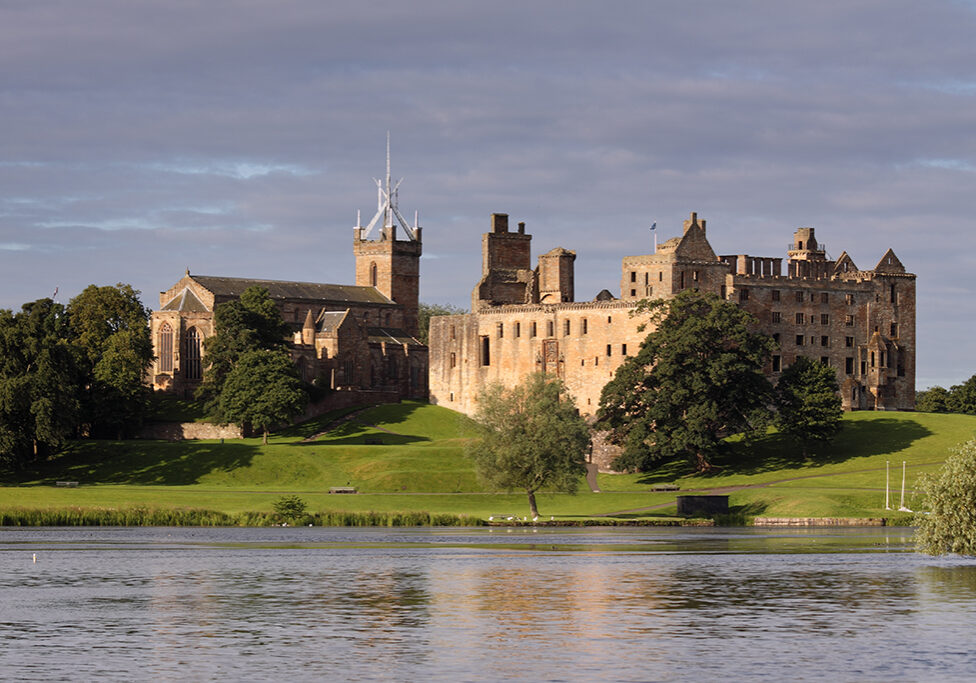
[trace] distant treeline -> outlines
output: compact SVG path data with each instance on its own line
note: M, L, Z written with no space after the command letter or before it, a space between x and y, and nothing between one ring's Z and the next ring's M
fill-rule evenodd
M952 413L976 415L976 374L961 384L952 386L948 389L940 386L935 386L929 389L916 392L916 410L921 412L942 413Z

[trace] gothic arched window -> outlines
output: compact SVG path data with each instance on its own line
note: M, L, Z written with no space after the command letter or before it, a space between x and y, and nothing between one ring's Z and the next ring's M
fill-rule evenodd
M158 336L159 371L165 373L173 371L173 331L171 326L165 322L159 327Z
M185 339L185 349L183 366L185 379L194 380L199 380L202 376L201 351L201 340L198 332L195 328L191 328L186 332Z
M370 282L371 286L376 287L378 281L377 266L375 262L370 264Z

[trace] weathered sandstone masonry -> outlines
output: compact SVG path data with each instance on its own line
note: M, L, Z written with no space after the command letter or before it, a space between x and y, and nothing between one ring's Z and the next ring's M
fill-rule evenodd
M705 221L692 212L680 236L667 240L652 254L623 257L618 298L605 289L591 301L576 302L574 288L575 252L557 248L539 257L537 267L531 268L530 236L521 222L515 232L509 231L507 214L492 214L490 231L482 236L482 277L473 291L471 314L432 318L430 333L430 401L470 414L475 411L477 394L488 382L514 383L533 371L541 371L561 376L575 397L581 414L594 415L602 388L627 356L634 354L651 327L640 333L636 328L647 320L631 315L641 299L667 299L686 289L712 292L750 311L779 345L765 370L772 381L800 355L822 362L836 369L844 409L910 410L914 408L915 347L915 275L908 273L890 248L872 270L860 270L846 251L832 261L812 228L796 229L783 274L783 258L715 254L707 238Z

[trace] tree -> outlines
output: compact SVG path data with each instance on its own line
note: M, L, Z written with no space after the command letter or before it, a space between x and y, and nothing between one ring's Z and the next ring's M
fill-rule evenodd
M490 485L509 490L520 489L526 492L532 517L538 517L535 493L544 487L575 494L581 478L586 474L586 458L591 442L587 425L576 409L574 401L560 380L537 372L529 376L520 384L510 390L499 384L488 386L479 396L475 419L480 437L470 451L480 476Z
M280 496L273 504L273 509L280 519L294 523L298 522L305 518L307 510L307 502L295 494L290 496Z
M798 356L793 363L783 372L777 385L775 395L777 411L775 421L780 431L801 442L804 456L814 443L828 443L841 429L842 411L835 371L828 365L813 361L803 356Z
M78 396L81 374L78 350L71 345L68 318L62 306L48 298L23 305L21 312L0 311L0 459L17 467L44 458L62 448L70 435L76 431L80 406Z
M934 555L953 553L964 555L976 555L976 441L969 441L952 452L936 476L924 475L920 478L919 487L925 496L930 512L916 516L915 540L918 551Z
M950 388L946 403L949 412L956 413L976 415L976 375L974 375L960 385L955 385Z
M449 304L429 304L420 302L418 312L418 329L419 327L418 340L424 345L428 344L429 338L429 330L430 318L437 316L465 314L467 309L465 309Z
M288 420L303 411L307 403L307 396L301 385L294 366L286 351L256 350L245 353L228 374L219 397L219 413L224 421L238 423L242 425L261 430L263 435L263 444L267 444L269 431L274 425Z
M775 345L771 337L755 331L757 320L747 312L715 295L686 290L669 300L641 301L635 312L648 314L658 328L646 337L637 353L622 364L601 394L597 428L608 430L610 442L623 446L623 453L613 462L616 468L632 471L649 469L659 460L677 457L689 458L698 471L708 471L723 438L733 434L765 429L772 389L762 371Z
M950 392L943 387L936 385L927 390L920 391L916 392L916 410L920 412L939 413L945 413L950 412L948 404L950 396Z
M249 352L259 350L284 350L289 329L283 321L277 308L266 289L256 286L245 289L240 299L219 304L214 311L215 334L204 342L207 366L202 383L196 397L206 402L206 410L212 417L223 419L219 412L220 398L225 381L240 359Z
M154 356L148 325L150 314L138 298L139 292L127 284L120 283L114 286L89 286L69 302L67 309L73 341L81 349L85 363L85 374L82 409L82 419L89 427L88 431L95 436L107 435L121 436L124 431L138 425L147 411L150 391L145 382L145 374Z

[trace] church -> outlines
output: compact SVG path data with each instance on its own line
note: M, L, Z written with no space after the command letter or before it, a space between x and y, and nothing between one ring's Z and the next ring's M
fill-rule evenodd
M386 182L377 181L378 205L376 214L366 227L357 223L352 232L356 283L351 285L200 275L187 271L179 281L159 295L159 309L153 312L150 323L155 355L150 379L154 390L190 399L201 382L206 365L204 341L214 334L214 310L219 304L237 299L249 287L258 286L266 289L291 331L289 350L303 381L341 392L353 392L363 403L427 398L428 348L418 341L419 265L422 249L422 230L416 219L411 227L397 208L397 186L391 182L388 146Z

